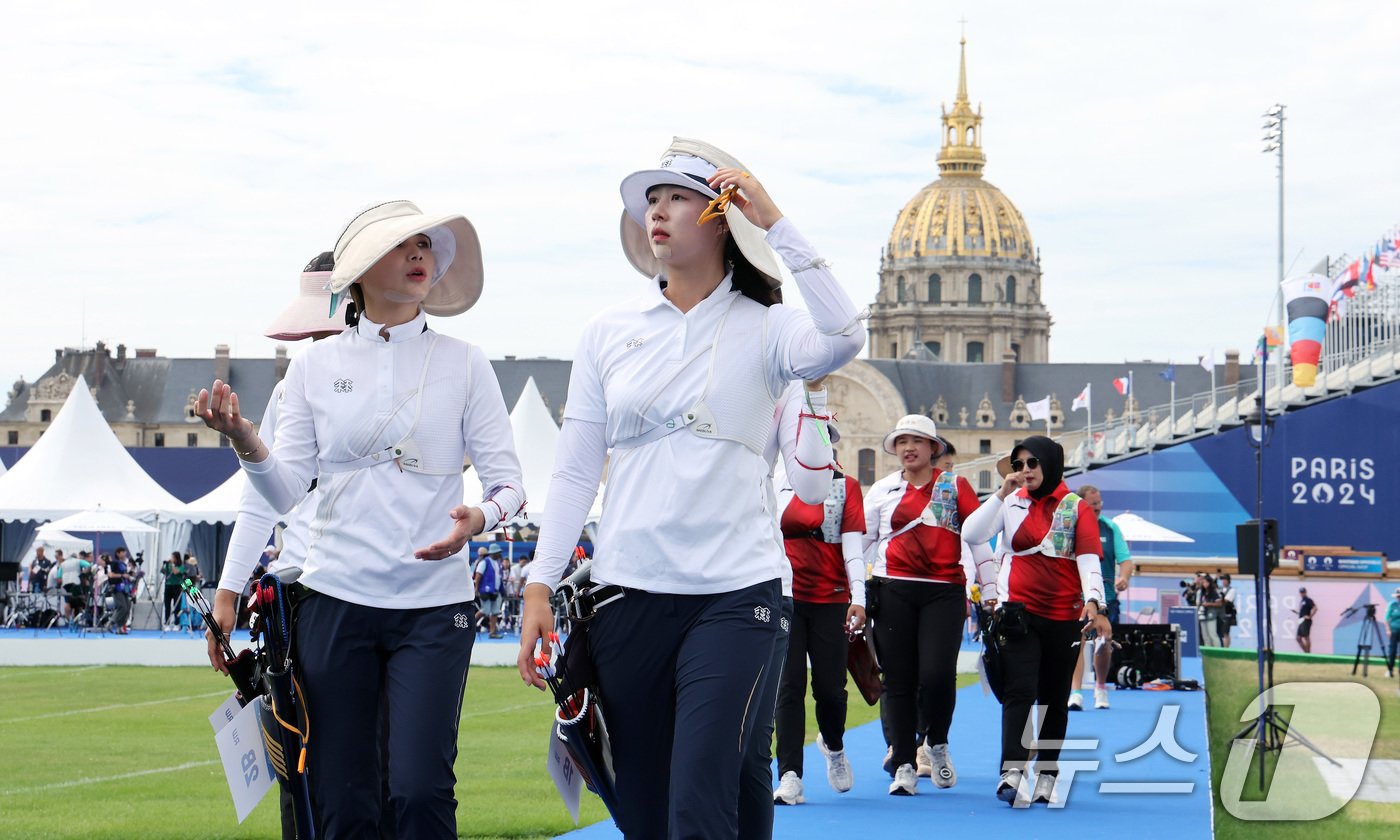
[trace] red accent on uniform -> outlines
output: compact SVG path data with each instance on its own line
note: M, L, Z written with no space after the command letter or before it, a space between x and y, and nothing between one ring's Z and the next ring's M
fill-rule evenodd
M1079 618L1083 607L1083 591L1076 561L1071 559L1046 556L1037 552L1013 558L1005 600L1023 602L1030 613L1052 620L1074 620ZM1026 517L1012 538L1011 547L1014 552L1025 551L1039 545L1050 531L1053 515L1061 500L1070 492L1063 481L1052 494L1038 500L1032 499L1023 490L1016 494L1031 501ZM1087 503L1081 500L1076 512L1075 554L1099 554L1101 547L1097 516Z
M940 527L921 525L891 539L885 550L885 575L891 577L916 578L965 585L966 577L961 562L962 543L960 535ZM932 490L941 474L940 470L934 469L930 481L920 488L906 483L906 490L891 516L891 532L897 531L921 515L930 502ZM979 507L978 497L965 478L957 477L958 511L961 521L965 522Z
M850 603L849 585L841 545L803 535L820 530L824 520L824 506L807 504L794 495L782 515L780 524L784 534L784 547L793 569L793 600L814 603ZM850 476L845 476L846 496L841 525L842 532L862 533L865 529L862 495L858 481Z

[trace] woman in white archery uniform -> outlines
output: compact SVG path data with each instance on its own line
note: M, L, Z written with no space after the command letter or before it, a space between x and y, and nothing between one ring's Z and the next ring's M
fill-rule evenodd
M271 452L238 413L237 396L221 381L199 396L197 409L207 424L229 436L250 481L280 514L300 503L315 477L302 584L309 594L299 602L293 644L315 736L308 744L308 773L320 831L324 837L360 836L375 830L381 814L375 738L381 683L389 706L390 789L400 837L455 837L454 763L459 713L474 634L470 627L472 583L462 562L435 563L459 552L470 538L518 512L525 500L505 406L491 366L478 347L430 331L425 314L456 315L474 305L483 287L479 243L471 225L463 215L426 216L408 201L375 204L351 220L334 248L333 294L351 294L359 317L354 327L301 353L290 362ZM463 457L469 456L488 490L479 505L461 506Z
M527 587L519 668L526 682L543 687L534 663L534 644L553 625L547 598L562 574L596 491L605 458L612 452L608 487L592 571L594 583L616 588L621 596L597 610L589 638L613 735L620 826L627 837L737 837L738 809L742 755L756 724L761 688L781 619L781 564L765 451L778 398L791 380L818 378L857 356L866 335L851 301L813 249L779 210L762 185L731 157L707 144L677 139L657 168L630 174L622 183L624 249L649 280L639 298L605 311L587 324L575 358L549 501ZM779 280L778 254L796 278L811 315L768 302Z

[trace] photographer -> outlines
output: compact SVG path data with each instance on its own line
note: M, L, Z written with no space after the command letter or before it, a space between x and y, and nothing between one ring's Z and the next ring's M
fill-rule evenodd
M1387 661L1388 677L1394 677L1397 654L1397 646L1400 642L1400 587L1392 592L1393 599L1387 610L1386 617L1389 634Z
M179 604L184 574L183 560L179 551L172 551L170 558L162 563L161 573L164 581L163 593L164 625L166 630L175 630L179 619L176 614Z
M1221 647L1230 648L1230 628L1238 624L1238 593L1233 589L1231 576L1227 573L1220 575L1217 604L1219 609L1216 625Z

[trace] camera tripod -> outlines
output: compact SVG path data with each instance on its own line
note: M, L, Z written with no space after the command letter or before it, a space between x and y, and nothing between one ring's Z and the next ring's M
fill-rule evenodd
M1376 615L1377 605L1373 604L1367 604L1350 608L1342 612L1342 618L1349 617L1359 609L1365 609L1365 614L1361 621L1356 654L1351 674L1356 675L1357 668L1361 666L1363 678L1369 675L1369 664L1373 645L1378 643L1383 638Z

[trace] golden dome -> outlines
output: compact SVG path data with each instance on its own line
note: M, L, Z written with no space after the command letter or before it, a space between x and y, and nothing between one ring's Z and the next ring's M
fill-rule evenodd
M981 177L986 158L981 147L981 113L972 109L966 93L965 38L962 42L958 91L952 110L943 109L943 142L938 159L941 177L918 192L899 213L889 240L887 255L894 260L927 257L997 257L1006 259L1034 261L1035 253L1030 232L1021 213L1001 191Z

